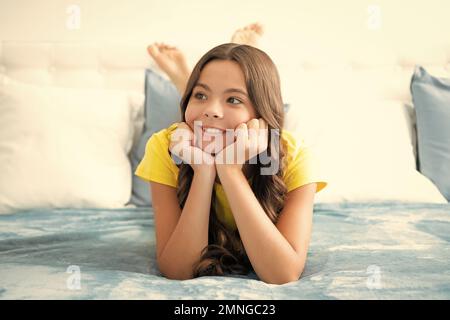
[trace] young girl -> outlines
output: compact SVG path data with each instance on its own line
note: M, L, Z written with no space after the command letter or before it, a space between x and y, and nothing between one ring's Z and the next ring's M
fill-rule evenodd
M150 45L149 52L159 65L170 77L182 94L181 104L182 121L156 133L148 140L145 155L134 174L150 182L156 230L157 263L162 274L171 279L187 279L210 275L248 275L250 271L269 284L281 284L298 280L304 268L311 234L314 194L326 186L326 182L319 179L310 152L288 132L283 130L284 114L278 73L274 64L268 55L256 47L255 39L262 34L261 25L253 24L236 32L231 43L219 45L205 54L190 73L179 49L162 44ZM263 170L274 164L278 164L271 174L262 174Z

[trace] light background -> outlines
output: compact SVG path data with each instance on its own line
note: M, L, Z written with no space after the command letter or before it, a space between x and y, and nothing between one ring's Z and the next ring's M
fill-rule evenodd
M215 45L229 41L231 33L237 28L254 21L259 21L266 26L266 34L262 42L262 48L270 54L282 71L289 69L289 65L293 58L306 52L332 52L336 55L348 56L348 51L354 52L358 48L391 48L395 50L432 47L436 44L442 44L445 38L449 40L450 22L448 15L450 8L450 1L446 0L409 1L405 0L388 1L344 0L340 1L324 0L315 1L277 0L230 0L226 1L206 0L183 1L179 0L121 0L117 1L99 0L0 0L0 40L52 41L100 41L129 42L146 44L155 41L165 41L186 50L192 60ZM78 5L81 10L80 28L71 30L66 25L70 15L67 11L70 5ZM381 22L379 29L370 28L371 19L378 18L367 10L372 5L380 6Z

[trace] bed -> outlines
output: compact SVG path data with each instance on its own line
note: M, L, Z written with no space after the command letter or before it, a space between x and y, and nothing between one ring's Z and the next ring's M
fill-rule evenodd
M450 227L450 204L353 203L349 204L318 204L314 210L314 230L306 267L299 281L281 285L264 284L254 273L244 276L204 277L184 281L170 280L160 276L155 260L154 224L151 208L137 208L106 210L85 209L33 210L0 216L0 299L7 299L365 299L450 299L450 237L448 231Z

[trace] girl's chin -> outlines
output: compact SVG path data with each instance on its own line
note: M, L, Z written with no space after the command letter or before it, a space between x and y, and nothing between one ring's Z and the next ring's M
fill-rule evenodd
M200 148L205 152L211 154L216 154L223 150L223 148L227 147L227 141L224 135L221 135L217 136L210 136L202 137L202 141L201 146L199 142L196 146ZM235 141L230 141L228 144L230 144L234 142Z
M210 154L214 154L213 155L218 153L223 149L223 145L216 145L215 143L211 143L210 141L207 142L203 141L203 144L201 149L206 153Z

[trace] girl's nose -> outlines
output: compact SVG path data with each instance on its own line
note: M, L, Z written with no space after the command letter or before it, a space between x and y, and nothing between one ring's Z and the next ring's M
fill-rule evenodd
M219 106L210 106L210 107L204 110L204 116L205 116L209 118L222 118L223 116L221 109Z
M205 112L205 116L209 118L219 118L221 117L217 114L213 113Z

